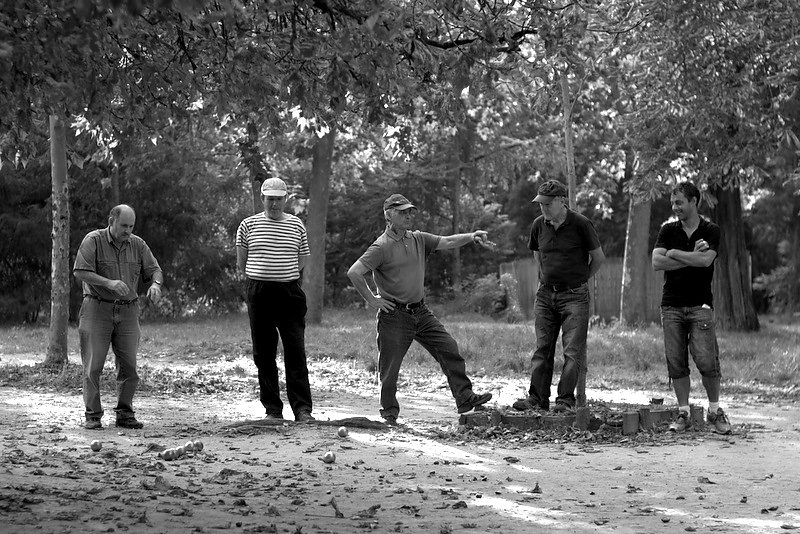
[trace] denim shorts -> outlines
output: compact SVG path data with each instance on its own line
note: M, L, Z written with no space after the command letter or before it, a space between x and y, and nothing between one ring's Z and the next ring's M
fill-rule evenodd
M707 306L678 307L662 306L661 315L667 364L669 377L673 379L688 377L690 373L688 357L690 352L700 374L704 377L714 378L721 376L718 345L715 331L714 310Z

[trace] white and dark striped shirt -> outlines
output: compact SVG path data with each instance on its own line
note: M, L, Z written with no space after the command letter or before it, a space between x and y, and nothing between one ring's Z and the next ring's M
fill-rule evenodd
M277 221L268 218L263 211L243 220L238 229L236 237L236 246L248 250L245 271L247 277L255 280L284 282L297 280L300 275L299 271L298 256L310 256L306 230L301 220L292 214L287 214L283 220Z

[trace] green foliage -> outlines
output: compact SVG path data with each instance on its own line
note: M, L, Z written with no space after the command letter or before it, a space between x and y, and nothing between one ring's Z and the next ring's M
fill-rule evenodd
M507 296L505 291L499 282L499 277L495 274L489 274L467 283L464 292L467 296L467 306L469 310L488 316L496 316L507 308Z

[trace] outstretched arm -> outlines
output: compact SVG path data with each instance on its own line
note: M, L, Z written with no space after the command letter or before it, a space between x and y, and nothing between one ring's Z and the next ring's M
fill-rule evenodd
M442 236L436 249L437 250L442 250L458 248L470 243L476 243L486 248L490 248L495 245L495 244L488 240L488 233L482 230L478 230L474 232L459 234L455 234L448 236Z

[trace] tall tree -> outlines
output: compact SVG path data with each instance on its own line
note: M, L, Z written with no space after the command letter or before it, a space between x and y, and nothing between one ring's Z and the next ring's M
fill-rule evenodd
M51 176L52 180L52 220L51 305L49 335L45 366L59 367L66 363L68 344L69 295L70 223L69 196L69 183L67 173L66 143L65 126L62 118L57 115L50 115Z

